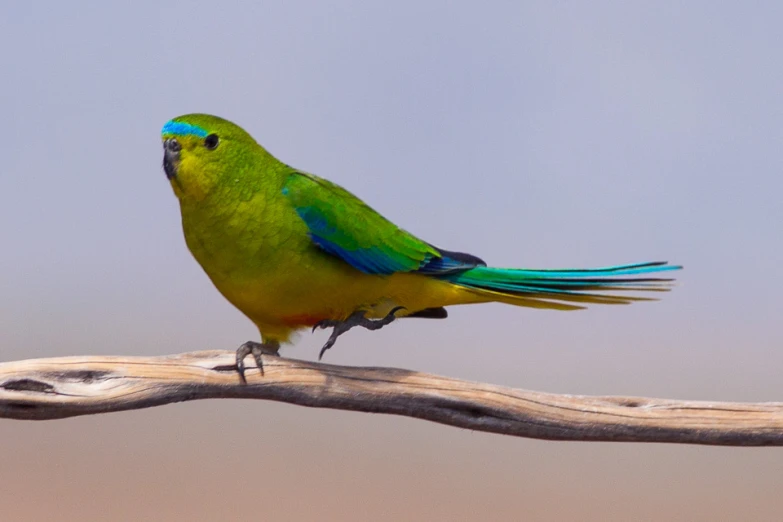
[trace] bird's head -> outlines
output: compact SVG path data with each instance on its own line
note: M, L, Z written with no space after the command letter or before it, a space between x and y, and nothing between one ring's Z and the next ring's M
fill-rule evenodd
M252 165L254 147L259 147L251 136L240 127L219 117L203 114L189 114L172 119L162 127L162 136L164 153L163 168L176 195L181 199L202 200L216 187L221 185L230 176L239 176L244 169Z

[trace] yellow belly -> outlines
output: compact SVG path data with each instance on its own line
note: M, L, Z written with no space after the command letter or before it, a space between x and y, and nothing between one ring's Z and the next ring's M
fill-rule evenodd
M303 263L282 265L240 278L213 278L213 282L225 297L256 324L265 340L287 341L294 330L311 326L324 319L344 320L356 310L364 310L370 318L381 318L396 306L406 307L396 315L403 316L427 308L478 301L475 295L449 283L421 275L404 273L385 276L365 274L328 254L318 252L319 264Z

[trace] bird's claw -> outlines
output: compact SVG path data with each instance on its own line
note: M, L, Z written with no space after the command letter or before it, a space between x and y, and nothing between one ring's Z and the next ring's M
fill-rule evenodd
M278 343L272 342L260 343L252 341L247 341L238 348L236 352L236 365L241 381L246 384L245 369L244 360L247 355L252 355L262 376L264 375L264 370L263 366L262 355L268 355L279 356L278 351L280 347Z
M318 359L321 360L325 352L334 345L338 337L352 328L358 326L364 327L369 330L376 330L393 322L396 318L396 313L406 308L402 306L398 306L390 310L386 316L380 319L373 320L365 317L366 311L359 311L355 312L344 321L330 319L319 321L313 328L313 332L317 328L324 328L333 327L333 330L329 338L320 350Z
M312 332L319 328L321 329L325 329L330 327L334 327L340 324L342 321L335 320L331 319L325 319L316 323L312 328Z

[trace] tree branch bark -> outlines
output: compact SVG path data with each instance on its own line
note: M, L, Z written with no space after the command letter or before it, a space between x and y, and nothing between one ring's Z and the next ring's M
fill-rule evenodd
M208 351L156 357L86 356L15 361L0 364L0 418L43 420L151 407L181 401L216 398L244 398L274 400L306 406L402 415L469 429L525 437L553 440L658 442L743 446L783 446L783 403L740 403L670 400L629 397L595 397L551 394L465 381L399 369L348 367L266 356L263 377L248 356L247 384L242 384L236 370L234 352Z

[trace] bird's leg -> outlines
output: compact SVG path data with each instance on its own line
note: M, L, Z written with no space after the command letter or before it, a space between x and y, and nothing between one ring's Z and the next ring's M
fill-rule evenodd
M333 330L329 338L322 348L319 354L319 361L323 357L324 353L333 346L339 336L356 326L360 326L370 330L376 330L393 322L396 318L396 312L405 308L401 306L397 306L390 311L385 317L375 320L369 319L365 317L366 311L357 311L350 315L347 319L342 321L329 319L320 321L313 326L313 332L317 328L326 328L333 327Z
M280 343L276 341L269 341L262 343L251 341L247 341L236 350L236 360L237 370L243 383L246 383L244 360L245 356L252 355L262 376L264 374L262 358L263 354L268 355L279 356Z

